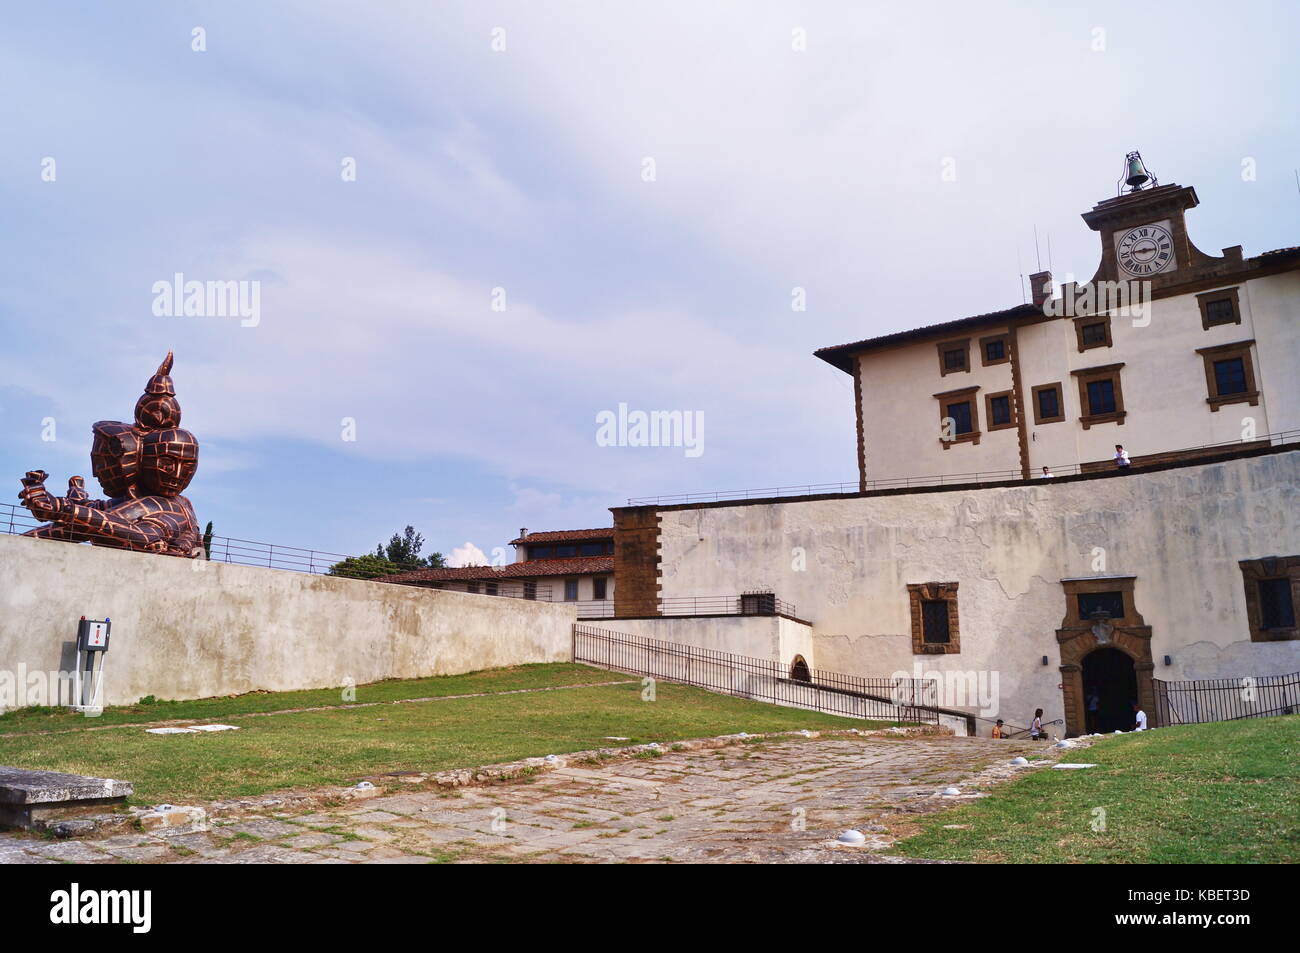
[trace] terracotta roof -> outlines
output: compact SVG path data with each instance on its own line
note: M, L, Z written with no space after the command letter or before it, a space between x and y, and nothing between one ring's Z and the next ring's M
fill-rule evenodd
M511 541L511 545L553 542L600 540L612 540L614 536L614 527L604 527L591 529L531 532L525 537L520 537Z
M1023 304L1011 308L902 331L836 346L818 349L813 355L848 373L852 373L851 357L854 353L930 337L943 337L960 331L996 324L1004 324L1014 319L1024 317L1041 317L1043 313L1040 307L1030 304Z
M404 584L438 581L520 579L612 573L614 569L614 560L612 556L599 556L517 562L498 567L425 568L383 577L377 581L392 582Z
M1292 254L1300 252L1300 246L1291 246L1264 252L1255 257L1260 259L1272 256L1276 256Z

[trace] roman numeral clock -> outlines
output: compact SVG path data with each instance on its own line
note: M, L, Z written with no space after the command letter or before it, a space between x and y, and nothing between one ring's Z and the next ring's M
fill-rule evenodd
M1156 223L1140 225L1115 234L1116 261L1122 274L1136 278L1145 278L1176 270L1177 266L1171 224L1167 221Z

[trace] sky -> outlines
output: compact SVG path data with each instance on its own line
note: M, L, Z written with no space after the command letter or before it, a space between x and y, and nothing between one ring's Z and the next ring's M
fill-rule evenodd
M89 469L90 423L129 416L145 382L169 349L185 426L201 441L200 468L186 495L219 535L342 553L362 553L412 523L433 551L490 554L519 531L610 526L609 509L637 496L856 480L852 379L812 356L814 349L1021 304L1026 274L1050 263L1057 280L1092 277L1101 246L1078 216L1115 192L1125 152L1137 148L1161 182L1195 186L1202 205L1187 216L1192 241L1209 254L1239 243L1248 255L1300 243L1298 4L1268 3L567 2L52 2L8 7L0 31L0 461L16 495L23 471L47 469L52 488ZM697 448L606 445L597 422L620 409L683 412L702 422ZM169 310L154 287L176 276L258 289L257 319Z

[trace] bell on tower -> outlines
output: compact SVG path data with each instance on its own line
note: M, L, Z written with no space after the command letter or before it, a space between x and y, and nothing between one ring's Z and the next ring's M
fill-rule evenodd
M1145 166L1139 152L1135 150L1126 154L1124 170L1118 185L1118 194L1122 195L1124 190L1123 186L1128 185L1130 193L1141 191L1143 187L1150 188L1157 186L1158 182Z

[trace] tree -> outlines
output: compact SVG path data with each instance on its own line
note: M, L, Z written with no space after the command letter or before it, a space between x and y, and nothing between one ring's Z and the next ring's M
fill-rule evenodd
M330 567L328 574L354 578L371 579L421 568L444 568L445 564L443 555L437 551L424 559L419 555L425 540L411 525L407 525L402 534L394 534L387 545L378 544L374 553L348 558Z
M211 559L211 550L213 535L213 521L208 521L205 528L202 539L202 543L206 559Z
M435 552L426 559L419 556L425 540L411 525L407 525L401 535L394 534L386 546L381 543L377 546L374 556L400 566L411 568L429 567L434 568L441 568L445 565L443 555Z
M412 567L405 565L398 565L381 556L373 554L368 554L360 556L349 557L330 567L326 574L359 579L373 579L408 571Z

